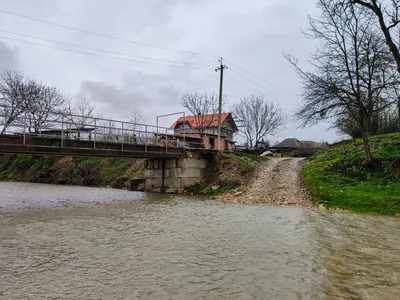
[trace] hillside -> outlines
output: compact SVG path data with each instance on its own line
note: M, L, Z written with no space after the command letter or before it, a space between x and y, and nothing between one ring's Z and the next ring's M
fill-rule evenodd
M321 153L308 159L308 163L304 167L302 173L303 182L317 204L322 204L329 208L337 208L359 212L394 215L400 213L400 133L370 137L370 141L375 167L371 170L363 169L364 151L361 139L349 140L334 144Z

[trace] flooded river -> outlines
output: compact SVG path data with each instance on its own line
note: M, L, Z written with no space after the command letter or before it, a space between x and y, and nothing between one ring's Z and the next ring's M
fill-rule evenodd
M400 299L400 218L369 216L287 207L245 206L220 203L209 200L167 195L151 195L115 190L0 182L0 299L214 299Z

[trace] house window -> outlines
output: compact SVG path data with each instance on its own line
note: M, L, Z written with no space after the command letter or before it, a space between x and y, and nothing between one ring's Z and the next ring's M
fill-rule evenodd
M181 123L180 125L179 123L178 129L189 129L190 127L188 123Z

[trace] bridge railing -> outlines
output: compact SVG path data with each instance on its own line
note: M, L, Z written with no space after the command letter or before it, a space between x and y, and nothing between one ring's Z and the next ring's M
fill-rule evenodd
M31 113L23 112L15 114L15 108L7 106L0 106L0 134L7 135L14 135L23 136L23 145L25 146L28 142L28 137L37 137L53 139L59 139L61 147L65 146L67 140L91 141L91 148L96 149L96 144L101 143L115 143L121 145L121 150L124 150L124 145L133 144L145 146L145 151L147 151L147 146L154 146L165 147L165 151L168 152L168 148L204 148L203 144L200 139L191 138L184 135L175 135L173 130L165 127L122 121L110 119L67 114L62 112L42 111L41 109L36 113Z

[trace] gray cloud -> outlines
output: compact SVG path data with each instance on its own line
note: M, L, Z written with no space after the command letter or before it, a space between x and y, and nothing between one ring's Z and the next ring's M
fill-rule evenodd
M85 98L96 105L99 110L103 112L104 116L120 120L129 120L134 110L138 109L142 112L145 122L149 124L155 124L155 119L157 115L174 112L177 108L181 93L172 86L156 87L146 92L142 91L142 87L139 83L134 86L126 84L120 87L106 82L98 82L84 81L78 96ZM165 126L169 125L166 122Z
M298 78L281 54L290 51L305 63L309 53L315 49L315 41L304 39L301 30L307 28L307 12L315 13L315 4L313 0L296 1L290 0L257 0L251 1L231 0L205 1L167 0L108 1L86 0L52 1L2 0L2 9L54 22L131 40L173 48L220 55L257 75L262 81L226 62L229 68L224 81L224 92L229 100L229 106L237 102L242 97L260 93L265 94L266 98L278 102L290 117L302 99L298 96L301 86ZM219 74L212 70L198 70L187 68L180 68L103 58L6 41L0 39L0 67L16 67L49 85L58 87L64 92L86 97L95 104L102 116L126 120L135 108L141 108L147 122L154 123L158 114L180 111L179 98L184 91L218 91ZM176 52L98 37L7 15L0 14L2 29L106 50L162 59L209 65L217 67L217 58ZM337 138L336 132L328 129L327 123L312 128L302 129L290 118L284 131L276 138L295 137L302 139L327 140L331 141ZM163 119L163 126L171 125L175 117ZM73 51L78 49L66 45L62 47ZM56 45L44 42L38 42L51 47ZM7 37L16 38L8 33ZM24 40L37 41L19 37Z
M17 48L9 48L4 42L0 41L0 72L3 72L3 70L8 69L14 69L18 67L19 52Z

